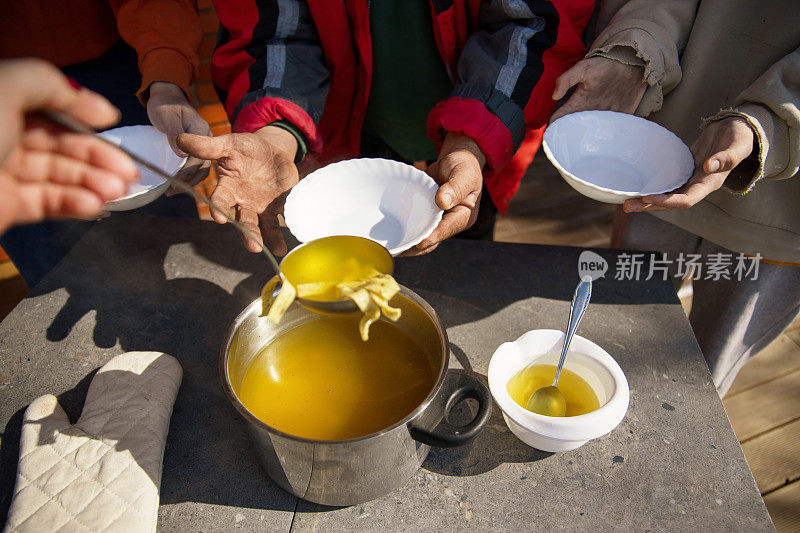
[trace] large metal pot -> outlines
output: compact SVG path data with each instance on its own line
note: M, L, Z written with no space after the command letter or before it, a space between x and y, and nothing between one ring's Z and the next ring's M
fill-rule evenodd
M293 304L277 326L260 315L261 299L254 300L236 319L229 330L222 348L219 366L223 387L230 400L246 420L255 444L255 449L268 475L285 490L303 499L322 504L340 506L364 502L386 494L399 487L417 471L427 455L430 446L458 446L472 440L488 421L491 414L491 397L487 388L474 377L464 372L447 369L449 356L447 336L434 310L420 297L402 285L400 293L392 300L392 305L402 308L402 316L396 324L413 337L439 368L438 377L429 395L405 418L392 426L374 434L348 440L328 441L306 439L284 433L260 421L246 409L237 396L245 371L258 353L280 334L320 316ZM478 405L477 414L464 426L454 426L447 421L447 415L462 399L475 399Z

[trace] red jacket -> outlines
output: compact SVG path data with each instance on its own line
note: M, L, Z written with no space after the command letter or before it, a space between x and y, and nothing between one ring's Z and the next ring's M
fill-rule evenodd
M212 77L236 132L250 132L280 119L289 120L305 133L316 165L358 155L362 125L368 102L372 72L372 53L367 0L330 0L284 1L225 0L214 3L221 23L220 41L212 57ZM541 141L544 127L556 103L551 98L556 78L585 55L582 35L594 8L594 0L510 0L490 2L478 0L430 0L434 34L438 50L454 82L453 94L430 111L427 127L429 137L440 147L446 132L462 133L476 140L488 163L484 175L488 190L499 210L504 213Z

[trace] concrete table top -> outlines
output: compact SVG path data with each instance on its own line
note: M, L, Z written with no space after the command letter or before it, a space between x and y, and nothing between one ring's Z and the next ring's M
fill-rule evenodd
M267 478L253 454L244 421L223 395L216 366L224 333L238 313L257 296L270 273L265 258L245 252L234 229L207 222L130 215L100 222L0 325L0 523L4 523L13 488L22 415L29 402L45 393L55 394L72 420L77 421L93 372L118 353L137 350L162 351L179 358L185 373L174 409L165 454L159 517L160 531L217 530L301 531L376 530L518 531L523 530L774 530L698 347L670 283L661 279L614 280L616 251L596 250L611 265L605 279L595 282L591 304L578 331L613 354L629 380L632 401L625 419L612 433L569 453L549 454L529 448L510 434L496 405L489 424L470 446L432 450L421 469L401 489L374 501L345 508L324 507L292 497ZM498 345L535 328L564 329L582 249L450 240L425 257L396 260L396 279L424 297L441 316L451 343L451 367L471 369L485 378L490 357Z

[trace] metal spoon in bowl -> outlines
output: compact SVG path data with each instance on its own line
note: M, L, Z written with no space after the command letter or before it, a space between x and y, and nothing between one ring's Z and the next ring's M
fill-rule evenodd
M135 162L153 172L166 180L176 189L189 194L199 201L207 205L212 210L223 215L227 222L231 224L249 239L259 242L261 241L248 229L197 191L176 177L167 173L158 166L148 161L137 154L121 146L100 135L89 127L67 115L57 111L49 110L41 110L39 114L54 123L74 133L89 135L114 146L128 156ZM335 301L317 301L297 298L298 302L311 310L325 314L352 313L358 311L356 304L350 299ZM266 257L276 274L280 273L280 265L274 256L265 245L262 245L260 253ZM375 243L376 247L384 248L380 244Z
M579 284L576 289L572 300L568 326L560 358L552 385L538 389L533 393L528 401L526 408L531 411L546 416L562 417L566 415L566 399L557 386L572 338L590 301L592 282L590 277L586 276Z

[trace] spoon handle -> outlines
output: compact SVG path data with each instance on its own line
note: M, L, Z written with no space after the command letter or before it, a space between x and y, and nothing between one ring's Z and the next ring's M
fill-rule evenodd
M51 121L73 132L92 136L105 143L110 144L124 153L134 161L154 173L165 179L175 188L192 196L199 201L207 205L209 209L222 215L231 224L251 240L260 241L255 235L244 226L205 197L199 193L193 188L174 176L170 175L156 165L145 159L136 153L129 150L110 141L82 123L63 113L51 110L43 110L38 113ZM268 260L277 275L280 271L279 265L273 254L267 249L266 245L262 245L261 252Z
M592 283L591 278L587 277L580 282L575 291L571 304L568 326L560 358L552 386L556 387L558 382L569 347L573 336L588 306L591 297L592 287Z

